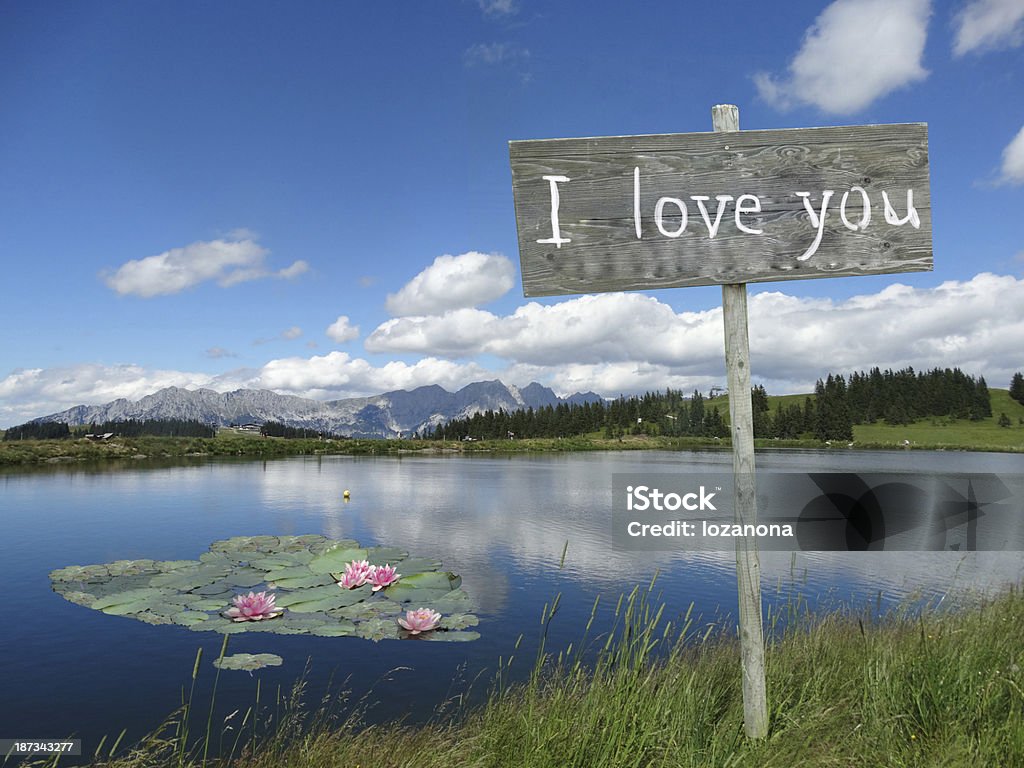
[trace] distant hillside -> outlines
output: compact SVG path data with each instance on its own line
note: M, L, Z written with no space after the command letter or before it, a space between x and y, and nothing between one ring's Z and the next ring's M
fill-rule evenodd
M496 380L472 383L453 393L435 385L422 387L409 391L399 390L370 397L323 401L279 394L265 390L239 390L222 394L208 389L188 390L176 387L169 387L135 401L120 399L101 405L81 405L39 418L35 422L64 422L72 426L125 420L166 419L194 420L219 426L274 421L290 426L364 438L406 436L433 428L454 419L466 418L488 410L511 411L570 403L598 402L603 398L591 392L574 394L564 400L548 388L536 383L520 388Z

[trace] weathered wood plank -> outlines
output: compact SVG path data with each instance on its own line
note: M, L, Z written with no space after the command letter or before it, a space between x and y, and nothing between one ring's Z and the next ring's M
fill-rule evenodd
M932 260L927 125L915 124L509 142L524 291L529 296L814 278L931 270ZM557 182L560 234L568 243L537 242L553 238L551 181L544 176L569 179ZM886 220L886 198L898 221L908 215L908 189L918 218L899 225ZM826 190L832 190L820 229L816 224ZM661 198L674 198L663 203L660 228L655 216ZM708 197L701 211L694 195ZM737 201L746 194L743 210L737 213ZM871 218L865 221L865 197ZM641 220L637 237L636 206ZM684 228L680 206L687 210Z

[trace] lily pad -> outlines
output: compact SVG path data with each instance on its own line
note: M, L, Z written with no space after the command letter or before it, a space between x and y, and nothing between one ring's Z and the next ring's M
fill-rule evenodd
M105 610L109 608L141 602L161 594L161 590L154 588L147 588L145 589L136 589L117 593L100 598L94 601L91 607L97 610Z
M354 560L358 561L367 560L368 550L362 548L338 547L326 551L312 560L308 566L310 570L316 573L322 573L343 572L346 565Z
M269 666L280 666L283 662L282 657L270 653L254 654L241 653L223 657L213 661L213 665L223 670L233 670L254 671Z
M480 633L473 631L433 631L427 633L421 634L422 639L429 641L456 642L465 642L479 639Z

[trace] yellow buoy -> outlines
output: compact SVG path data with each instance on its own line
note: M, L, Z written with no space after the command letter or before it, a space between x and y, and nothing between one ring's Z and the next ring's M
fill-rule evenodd
M347 489L343 491L343 498L347 500L350 498L350 491Z

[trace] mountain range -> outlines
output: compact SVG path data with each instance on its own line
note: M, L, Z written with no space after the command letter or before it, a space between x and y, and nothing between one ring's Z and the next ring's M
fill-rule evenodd
M399 390L369 397L322 401L261 390L242 389L225 393L204 389L189 390L177 387L169 387L135 401L122 398L102 405L81 405L36 419L40 422L65 422L71 426L126 420L165 419L195 420L220 426L273 421L287 425L354 437L371 438L407 436L455 419L469 417L479 412L503 409L509 412L520 409L599 401L604 399L592 392L574 394L566 398L559 397L550 389L536 382L521 388L493 380L472 383L452 393L435 384L410 390Z

